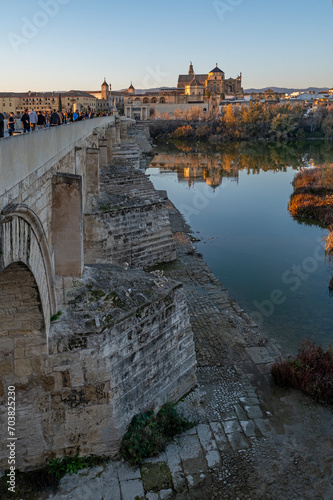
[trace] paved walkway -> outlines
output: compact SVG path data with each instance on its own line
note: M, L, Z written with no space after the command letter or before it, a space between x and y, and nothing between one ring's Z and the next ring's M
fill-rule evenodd
M63 478L60 493L49 498L54 500L91 499L97 500L182 499L224 499L331 500L333 496L333 412L296 391L280 389L271 383L270 366L281 354L275 342L264 337L210 272L203 260L193 249L181 218L170 204L170 212L177 245L178 259L173 263L163 267L165 275L182 281L187 294L198 359L198 387L178 404L179 410L199 423L193 429L174 440L160 456L148 460L139 468L133 468L122 462L111 462L105 467L100 467Z

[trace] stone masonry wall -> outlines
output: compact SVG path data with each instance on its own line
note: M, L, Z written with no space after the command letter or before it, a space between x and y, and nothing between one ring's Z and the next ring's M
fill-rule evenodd
M175 259L175 250L170 228L170 224L166 207L164 202L146 202L140 200L128 207L120 208L119 205L108 209L104 212L85 214L85 264L103 263L122 264L128 263L130 267L139 268L149 267L159 262L167 262Z
M118 450L121 437L133 416L139 412L160 407L164 402L177 399L192 388L195 382L195 356L192 332L184 293L177 283L158 283L150 274L131 270L132 275L120 269L107 266L87 269L83 278L70 287L63 314L51 328L48 354L46 347L45 333L42 327L43 319L38 307L39 301L38 294L32 298L28 290L35 285L30 272L20 267L1 274L0 287L4 294L9 286L17 297L17 303L12 300L12 307L17 307L25 294L29 296L30 331L23 331L17 326L16 332L7 330L7 348L2 354L13 367L2 364L1 404L5 402L7 385L15 385L17 392L17 467L21 469L43 465L48 458L79 453L83 455L96 454L114 455ZM6 468L6 451L3 447L0 452L0 467ZM130 284L133 288L129 300L124 293ZM26 284L19 292L17 279ZM4 427L6 416L3 412L0 422ZM17 284L15 289L9 282Z

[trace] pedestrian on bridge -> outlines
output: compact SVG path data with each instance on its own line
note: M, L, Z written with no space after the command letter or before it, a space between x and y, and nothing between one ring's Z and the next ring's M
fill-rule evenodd
M32 131L35 131L37 123L38 123L38 118L37 113L33 110L35 109L31 109L29 116L31 128Z
M4 136L4 116L1 112L0 114L0 138L3 138Z
M50 126L58 126L60 123L60 119L59 115L56 111L55 109L54 109L51 115L50 120Z
M27 108L21 118L21 120L23 128L23 133L30 132L30 121L28 111L28 109Z
M45 117L41 111L39 111L38 114L38 119L37 123L38 129L41 129L45 127L46 120Z
M12 112L10 112L10 115L8 119L8 127L9 137L10 135L11 137L15 130L15 126L16 120L14 118L14 113Z

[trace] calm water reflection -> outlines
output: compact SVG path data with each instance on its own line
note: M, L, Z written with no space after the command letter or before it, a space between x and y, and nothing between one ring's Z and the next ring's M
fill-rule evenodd
M147 172L156 188L167 190L169 198L184 215L201 242L196 245L212 270L237 301L257 322L261 322L268 333L289 350L296 350L303 338L308 337L326 346L333 342L333 299L329 294L328 286L333 273L332 266L325 258L322 239L328 234L327 230L315 225L300 223L292 219L287 209L290 196L293 190L291 183L298 169L309 164L333 163L333 152L331 144L298 144L286 145L248 144L228 145L216 147L204 146L191 146L179 143L177 147L169 145L159 146Z

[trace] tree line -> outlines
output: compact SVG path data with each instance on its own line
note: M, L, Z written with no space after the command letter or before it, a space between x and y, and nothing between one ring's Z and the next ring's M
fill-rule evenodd
M169 135L173 138L179 139L186 138L208 139L214 142L221 142L227 140L248 140L252 139L283 140L298 138L324 138L332 140L333 136L333 111L329 111L323 105L309 110L305 105L293 105L289 103L278 104L256 103L252 102L248 105L235 105L229 104L222 107L219 113L210 111L205 113L200 107L194 107L183 112L176 109L173 116L167 113L163 115L152 131L153 135Z

